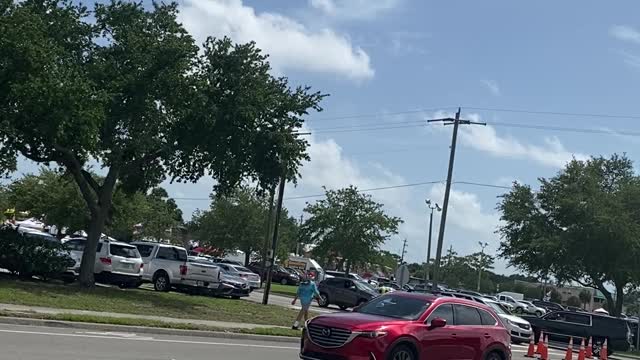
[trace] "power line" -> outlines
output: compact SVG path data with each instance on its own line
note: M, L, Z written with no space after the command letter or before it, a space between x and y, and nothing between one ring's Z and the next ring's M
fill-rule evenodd
M397 185L364 189L358 189L358 192L368 192L385 190L401 188L413 187L436 184L440 183L444 183L444 180L437 181L430 181ZM508 186L502 186L498 185L474 182L462 181L453 181L452 184L458 184L492 188L503 189L512 189ZM315 194L292 197L285 198L284 200L293 200L323 197L327 194L323 193L324 194ZM180 201L211 201L211 198L200 198L178 197L173 198L173 200Z
M519 113L539 115L561 116L582 117L593 117L615 119L640 119L640 115L628 115L606 114L585 113L563 112L544 111L532 110L509 109L503 108L495 108L473 107L468 107L466 106L462 108L468 109L484 111L506 112L515 113Z
M428 109L420 109L410 110L391 112L380 113L360 114L356 114L340 116L332 117L325 117L310 119L310 121L320 121L324 122L351 119L367 118L380 117L385 117L401 115L427 112L440 111L450 109L456 109L457 107L448 106L446 107L440 107Z

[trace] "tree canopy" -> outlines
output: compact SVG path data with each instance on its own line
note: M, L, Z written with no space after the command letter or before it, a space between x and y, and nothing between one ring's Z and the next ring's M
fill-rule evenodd
M177 20L177 4L154 3L147 8L143 4L116 0L106 3L97 3L90 9L72 0L0 0L0 171L7 173L16 170L16 157L21 156L45 165L58 164L76 181L90 214L89 234L80 269L80 282L87 287L93 284L93 268L98 238L105 225L116 189L129 193L154 187L167 177L177 181L195 181L204 176L213 176L217 193L228 193L245 179L256 181L262 188L271 189L283 174L290 180L295 180L301 162L307 158L307 141L295 135L309 109L321 110L318 104L324 96L305 87L290 89L287 79L271 77L267 57L253 44L233 44L230 39L209 39L200 47ZM91 163L97 163L106 176L97 180L90 171Z
M313 204L308 204L304 210L310 216L303 224L301 231L303 238L309 239L312 243L317 245L313 251L319 258L332 259L341 258L347 262L347 271L350 266L367 263L378 255L379 248L388 240L390 236L397 233L398 225L403 221L399 218L387 215L384 211L383 205L374 201L370 195L358 192L357 187L352 186L342 189L325 191L326 198Z
M503 196L499 205L502 223L499 232L503 241L499 252L515 267L544 278L552 276L561 282L571 281L600 290L605 296L612 313L616 315L621 313L625 287L638 282L640 246L640 178L634 174L632 162L624 156L614 155L608 158L595 157L585 161L573 160L555 176L549 179L540 178L540 190L534 191L531 187L515 183L511 191ZM613 285L618 295L615 300L605 284Z

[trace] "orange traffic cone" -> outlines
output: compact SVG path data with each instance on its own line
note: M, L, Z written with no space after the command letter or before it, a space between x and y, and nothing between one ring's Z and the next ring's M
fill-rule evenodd
M527 353L524 357L533 358L535 357L535 347L534 334L532 333L530 337L530 340Z
M549 355L548 351L549 349L548 340L548 336L545 336L544 345L544 352L541 357L544 360L549 360Z
M543 354L545 337L544 338L544 334L541 330L540 334L539 339L537 346L536 353L541 355Z
M608 351L607 340L606 338L602 347L600 350L600 360L607 360L608 355Z
M571 338L570 336L570 341L567 347L567 348L565 356L565 360L572 360L573 341L573 340L572 336Z
M578 360L585 360L585 341L583 337L581 340L581 342L578 356Z
M593 350L592 337L590 337L587 345L585 357L587 359L592 359L593 357Z

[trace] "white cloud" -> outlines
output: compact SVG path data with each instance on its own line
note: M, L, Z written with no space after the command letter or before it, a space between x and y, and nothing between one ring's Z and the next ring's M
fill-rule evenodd
M639 31L632 27L624 25L617 25L611 27L609 31L610 35L617 39L622 41L626 41L635 43L640 44L640 31Z
M244 5L242 0L185 0L182 4L180 20L195 38L202 43L208 36L228 36L237 42L245 43L253 41L270 56L270 62L276 72L283 72L287 70L297 70L321 73L328 73L341 75L353 80L370 79L375 75L368 55L362 48L352 45L348 37L339 34L328 28L316 31L312 31L295 20L279 14L266 12L258 13L251 7Z
M499 223L499 213L487 212L483 208L477 195L472 193L451 189L447 221L462 229L469 231L477 235L481 240L496 240L498 237L494 234ZM430 190L429 195L432 200L437 200L441 204L444 197L445 187L443 184L436 184Z
M401 0L309 0L309 5L320 11L324 14L331 17L341 19L373 19L381 13L388 11L398 6Z
M500 96L501 94L500 88L498 84L495 80L481 80L482 84L484 84L488 89L494 96Z

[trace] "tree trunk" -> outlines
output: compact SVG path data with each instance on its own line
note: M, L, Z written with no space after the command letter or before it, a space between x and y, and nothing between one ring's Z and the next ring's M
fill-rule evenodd
M98 209L98 214L92 214L89 226L87 241L83 253L80 269L79 281L81 286L86 287L92 287L95 285L94 278L94 271L97 247L105 225L106 219L108 212L108 208L103 207Z
M600 284L595 284L597 285L597 289L603 293L607 302L607 308L612 316L616 305L611 293L603 286L605 285L598 283Z
M616 291L615 307L614 310L609 314L616 317L621 315L624 297L624 285L626 284L615 283Z
M251 249L247 249L249 250L245 250L245 252L244 265L247 266L249 265L251 253Z

